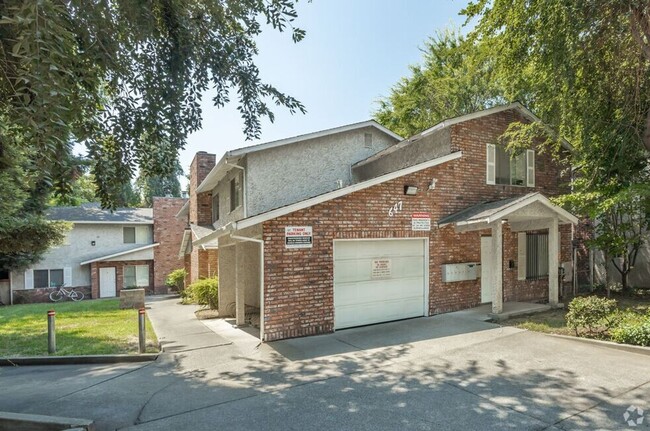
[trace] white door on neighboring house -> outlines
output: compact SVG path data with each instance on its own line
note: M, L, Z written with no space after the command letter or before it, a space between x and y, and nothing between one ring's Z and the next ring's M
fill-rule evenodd
M106 267L104 268L99 268L99 284L100 296L101 298L112 297L116 296L116 267Z
M492 237L488 236L483 236L481 239L481 303L487 303L492 302L492 290L493 292L492 283L493 283L492 279L493 269L491 259L491 249Z

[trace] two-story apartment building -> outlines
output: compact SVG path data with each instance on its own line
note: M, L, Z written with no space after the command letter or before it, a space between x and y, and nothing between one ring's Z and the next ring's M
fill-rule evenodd
M153 199L153 208L120 208L114 211L104 210L96 203L73 207L53 207L47 213L49 219L71 222L73 228L68 232L65 243L48 251L40 262L22 272L12 272L10 276L11 303L47 301L52 288L63 285L76 288L84 293L86 298L96 298L115 297L124 287L141 287L152 293L166 292L164 281L167 273L183 265L176 257L184 225L176 219L175 215L184 203L184 198L158 198Z
M259 150L260 166L241 162L249 156L243 149L227 154L199 183L194 193L205 201L204 212L212 215L201 234L186 240L186 251L207 246L218 249L220 314L234 314L238 323L244 323L248 310L260 308L260 338L270 340L332 332L343 328L452 311L491 302L492 314L501 314L507 302L546 302L552 305L559 304L560 266L570 263L572 226L578 219L550 202L548 197L561 193L568 180L566 172L551 156L532 148L511 158L497 140L512 122L540 121L522 105L515 103L440 122L442 123L404 141L383 131L382 148L368 148L368 155L354 158L328 146L313 146L313 152L299 152L295 142L285 142L272 149L282 153L282 157L270 162L271 154ZM335 180L336 186L316 193L308 181L322 177ZM364 148L364 138L343 145ZM340 158L330 158L332 151Z

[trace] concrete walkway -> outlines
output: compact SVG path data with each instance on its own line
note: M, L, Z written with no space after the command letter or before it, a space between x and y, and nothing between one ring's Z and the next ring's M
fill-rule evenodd
M232 344L232 342L211 330L195 317L195 311L200 308L195 305L178 306L180 299L175 296L165 295L147 298L148 315L163 351L170 353L178 353L192 350L216 347Z
M622 416L631 404L650 412L650 376L648 372L648 356L601 347L492 324L452 314L357 328L322 336L260 344L254 334L238 330L222 320L209 321L207 325L219 333L208 333L203 323L193 320L192 309L178 304L178 299L158 299L149 302L149 313L162 341L171 349L150 365L20 367L0 369L0 382L4 395L0 400L0 410L96 419L97 430L252 430L389 429L488 430L629 429Z

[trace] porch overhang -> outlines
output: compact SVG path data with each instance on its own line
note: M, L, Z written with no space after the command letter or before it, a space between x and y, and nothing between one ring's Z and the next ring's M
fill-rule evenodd
M562 208L553 204L550 200L537 191L520 197L506 199L474 205L461 211L442 218L438 222L438 227L444 227L448 225L453 225L457 231L472 231L488 229L497 221L508 221L512 231L523 231L547 228L549 222L556 219L560 225L565 224L578 224L578 218Z

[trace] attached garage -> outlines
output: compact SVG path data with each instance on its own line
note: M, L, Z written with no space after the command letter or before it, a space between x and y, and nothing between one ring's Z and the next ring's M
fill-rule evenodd
M334 240L334 328L339 329L427 315L428 279L428 239L416 238L410 239L354 240Z

